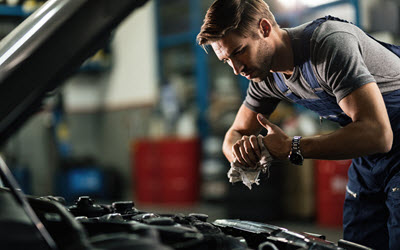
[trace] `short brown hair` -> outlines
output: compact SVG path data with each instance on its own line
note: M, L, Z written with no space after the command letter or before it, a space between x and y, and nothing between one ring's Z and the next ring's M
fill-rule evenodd
M247 36L251 35L252 31L250 28L252 24L257 24L263 17L270 21L273 26L277 25L274 15L271 12L267 3L262 0L216 0L210 7L207 12L202 26L200 32L197 36L197 43L203 46L220 39L227 33L230 31L235 31L240 35Z

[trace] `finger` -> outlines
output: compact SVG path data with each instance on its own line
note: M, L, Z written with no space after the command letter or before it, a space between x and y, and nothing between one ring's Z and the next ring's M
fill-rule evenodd
M257 162L257 157L253 149L249 140L249 136L248 138L247 136L242 139L244 148L245 150L246 156L243 158L247 161L246 162L252 166L256 164Z
M261 149L256 136L255 135L251 135L249 139L250 141L250 143L254 151L258 157L259 159L261 156Z
M247 154L243 145L242 143L242 145L239 149L241 153L241 156L243 160L243 165L244 165L249 168L253 166L253 164L252 164L250 159L249 158L248 154Z
M232 150L234 158L241 164L244 165L246 164L242 156L242 154L240 150L240 141L236 142L232 147Z

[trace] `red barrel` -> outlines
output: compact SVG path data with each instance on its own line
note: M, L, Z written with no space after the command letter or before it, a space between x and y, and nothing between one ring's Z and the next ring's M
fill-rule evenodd
M160 194L161 187L160 182L159 159L160 151L159 146L155 141L140 139L142 140L135 141L132 145L131 160L132 174L133 172L132 184L133 190L136 197L135 201L139 201L145 203L159 203L161 199Z
M134 191L136 195L136 201L142 203L180 205L189 205L198 201L199 191L200 142L198 138L189 139L167 138L161 139L144 139L138 140L133 143L133 159L132 159Z
M318 225L330 227L338 227L342 226L343 216L343 206L345 197L347 180L348 180L347 173L352 160L315 160L316 182L316 200L317 222Z

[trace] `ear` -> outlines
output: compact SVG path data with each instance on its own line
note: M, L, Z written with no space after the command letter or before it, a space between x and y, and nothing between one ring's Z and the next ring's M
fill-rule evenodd
M272 28L272 26L268 20L264 18L262 18L259 23L259 30L261 35L265 38L269 36L271 32Z

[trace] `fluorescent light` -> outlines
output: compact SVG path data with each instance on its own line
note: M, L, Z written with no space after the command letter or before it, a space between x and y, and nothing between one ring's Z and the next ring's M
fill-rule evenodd
M320 5L327 4L332 2L336 2L338 0L300 0L301 3L308 7L315 7Z
M315 7L321 5L326 4L337 1L339 0L278 0L284 7L288 9L292 9L298 7L297 5L307 7Z
M295 9L298 3L298 0L278 0L279 3L283 5L282 6L286 8L287 9Z
M285 8L289 8L290 9L296 7L298 0L279 0L279 1Z

